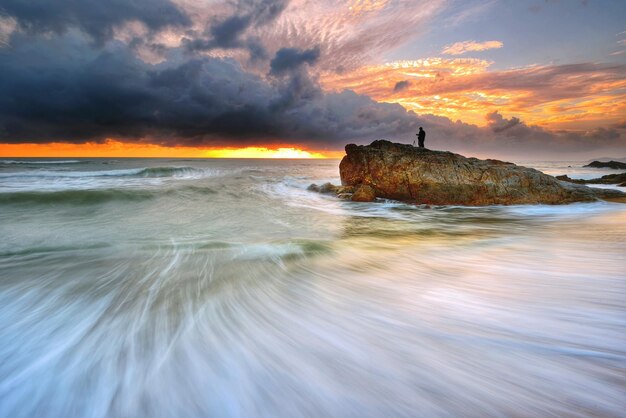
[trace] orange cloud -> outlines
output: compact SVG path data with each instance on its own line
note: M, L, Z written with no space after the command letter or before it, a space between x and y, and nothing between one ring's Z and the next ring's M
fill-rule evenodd
M463 54L467 52L478 51L483 51L493 49L498 49L503 47L503 43L501 41L497 41L493 40L493 41L478 42L474 41L469 41L457 42L453 44L445 46L441 53L449 55L459 55Z
M326 74L321 77L322 85L329 90L350 89L380 101L399 104L419 114L432 114L479 125L485 126L484 115L495 111L520 117L530 123L554 129L589 129L599 126L609 126L623 120L626 115L626 66L588 63L556 66L534 66L501 71L489 71L490 61L475 59L457 59L430 58L416 61L397 61L383 65L362 67L354 71L341 74Z
M350 11L357 15L360 14L380 10L384 8L390 0L351 0L348 7Z
M28 143L20 144L0 144L0 157L70 157L83 158L98 157L121 158L241 158L340 158L344 152L329 151L311 151L287 146L276 148L257 147L231 148L182 147L170 147L151 144L123 142L109 139L101 143L90 142L81 144L63 143L58 142L41 144Z

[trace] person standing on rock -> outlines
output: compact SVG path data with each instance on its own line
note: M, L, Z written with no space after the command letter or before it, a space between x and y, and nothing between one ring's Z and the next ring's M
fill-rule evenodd
M418 137L418 146L422 148L424 147L424 143L426 134L422 127L419 127L419 133L415 135L419 136Z

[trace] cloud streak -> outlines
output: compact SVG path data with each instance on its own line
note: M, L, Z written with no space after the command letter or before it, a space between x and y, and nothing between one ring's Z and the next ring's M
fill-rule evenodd
M453 44L445 46L441 52L442 54L447 55L460 55L469 52L478 52L493 49L498 49L503 47L503 43L500 41L491 40L493 41L478 42L476 41L469 41L457 42Z
M183 43L189 51L208 51L214 49L247 49L253 60L267 58L267 52L261 41L253 35L245 36L252 28L257 28L271 23L276 20L288 5L288 0L240 0L235 3L234 9L230 15L214 17L205 24L204 30L201 34L189 33L191 37L183 36Z

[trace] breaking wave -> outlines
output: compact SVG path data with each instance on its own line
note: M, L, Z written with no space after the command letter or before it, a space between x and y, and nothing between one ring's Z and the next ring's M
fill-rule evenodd
M145 168L110 170L92 171L60 171L40 170L0 173L0 178L22 178L26 177L33 178L59 178L70 177L74 178L97 177L135 177L158 178L164 177L187 178L195 178L206 177L217 174L217 170L207 169L201 169L190 167L150 167Z

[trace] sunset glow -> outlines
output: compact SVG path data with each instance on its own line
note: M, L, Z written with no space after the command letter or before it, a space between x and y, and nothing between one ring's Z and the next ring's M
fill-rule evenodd
M216 149L205 151L205 156L212 158L277 158L298 159L302 158L307 159L318 159L329 158L326 156L317 152L311 152L294 148L286 148L270 149L262 147L246 147L248 148L230 149Z
M431 114L482 126L486 125L485 115L494 111L522 118L526 122L556 129L588 129L595 126L619 124L626 115L626 81L619 69L597 65L552 67L546 66L532 66L504 71L488 71L493 62L469 58L448 59L436 57L410 61L396 61L385 64L360 67L350 72L325 74L321 80L326 89L337 91L349 89L387 103L396 103L419 114Z
M290 147L271 148L261 147L228 148L190 147L168 147L151 144L129 143L112 140L108 140L102 143L86 143L82 144L58 143L35 144L31 143L17 144L0 144L0 157L15 157L19 158L32 157L69 157L84 158L103 157L126 158L270 158L305 159L340 158L344 152L331 151L321 152L311 151Z

